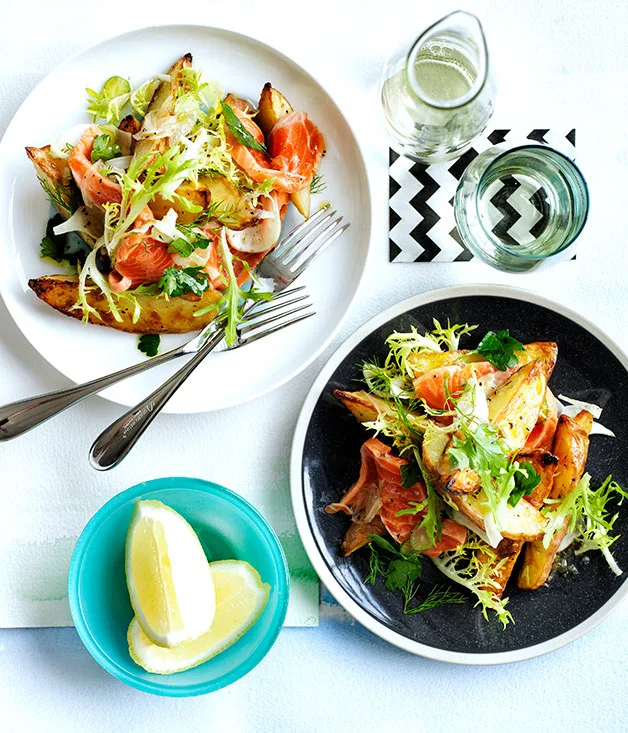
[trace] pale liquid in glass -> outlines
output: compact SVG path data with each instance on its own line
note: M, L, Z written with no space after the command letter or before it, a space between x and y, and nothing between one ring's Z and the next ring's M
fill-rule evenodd
M427 161L446 160L456 157L485 126L492 112L492 102L482 94L459 106L455 105L458 100L463 101L478 80L477 52L469 42L453 33L444 33L433 37L419 49L409 69L407 59L401 59L392 69L382 88L382 101L389 130L403 153ZM413 75L415 88L410 83L409 75Z

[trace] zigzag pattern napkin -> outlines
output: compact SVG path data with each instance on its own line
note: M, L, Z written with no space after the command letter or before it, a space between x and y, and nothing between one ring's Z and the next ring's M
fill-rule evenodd
M501 142L527 140L546 143L573 158L575 151L575 128L568 131L541 129L529 131L510 129L495 129L481 136L468 151L455 161L430 165L415 162L390 150L389 179L389 258L391 262L457 262L474 260L473 254L462 243L455 225L453 204L457 185L467 165L484 150ZM495 217L494 227L499 227L502 235L506 234L518 242L524 236L534 235L535 227L542 227L545 214L541 189L522 207L520 198L512 195L520 185L514 176L500 181L491 194Z

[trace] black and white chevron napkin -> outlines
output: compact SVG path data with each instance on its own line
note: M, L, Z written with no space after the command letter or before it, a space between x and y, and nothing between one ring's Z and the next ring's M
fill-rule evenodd
M453 204L457 185L466 167L475 157L488 148L501 142L527 140L546 143L572 157L575 147L576 129L566 131L528 128L528 130L495 129L482 135L466 153L456 160L432 165L417 163L390 150L389 181L389 258L391 262L457 262L474 260L473 255L462 243L455 225ZM530 199L524 211L519 197L508 198L520 185L514 176L500 180L491 196L491 202L495 208L495 227L500 228L502 238L506 233L516 241L524 232L527 236L543 223L544 212L542 190Z

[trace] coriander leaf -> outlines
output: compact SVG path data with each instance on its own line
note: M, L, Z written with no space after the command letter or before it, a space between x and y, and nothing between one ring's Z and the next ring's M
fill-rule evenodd
M449 589L442 586L434 586L431 590L426 598L422 601L420 605L414 608L404 607L404 614L409 614L420 613L442 605L453 604L461 604L466 602L466 597L461 593Z
M406 489L412 488L422 477L421 471L416 463L412 462L408 462L407 464L401 466L401 475L402 487Z
M265 153L267 153L266 147L263 143L257 142L234 112L230 105L223 103L223 111L226 124L230 131L239 143L250 149Z
M142 334L138 340L138 350L144 353L149 357L153 357L157 355L160 343L160 336L157 334Z
M509 335L509 331L505 329L497 332L489 331L484 337L478 346L476 352L482 356L499 370L504 371L518 364L518 359L515 352L523 350L523 344Z
M187 258L194 252L195 246L191 244L186 240L182 238L178 238L169 243L169 247L175 251L182 257Z
M425 509L428 503L426 498L423 502L418 502L410 501L409 504L410 506L404 509L397 511L395 515L398 517L406 515L415 515Z
M386 589L390 591L403 590L411 585L420 578L422 567L420 559L416 556L412 556L407 559L395 558L389 564L386 576L385 585Z
M200 267L190 267L182 269L171 267L166 270L158 282L158 287L169 296L176 297L187 293L191 293L200 296L209 288L209 278L207 273Z
M537 487L541 480L541 475L537 472L532 464L528 461L524 461L519 464L518 471L514 474L514 485L507 502L512 506L516 506L519 501L523 496L528 495Z
M114 142L109 134L102 134L95 137L94 140L91 158L92 164L98 160L110 160L120 155L121 151L120 145Z
M47 235L42 238L40 245L41 249L40 257L52 259L58 262L62 262L64 258L63 255L63 246L59 247L58 241L56 241L50 236Z

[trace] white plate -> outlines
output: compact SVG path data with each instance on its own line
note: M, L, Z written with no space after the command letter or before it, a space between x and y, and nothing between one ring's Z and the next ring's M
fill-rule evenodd
M277 51L256 40L232 32L199 26L167 26L139 30L111 39L72 58L48 75L32 92L15 115L0 145L0 293L22 333L47 361L74 382L84 382L142 360L136 336L66 318L36 298L27 285L29 279L56 271L39 259L39 245L51 210L23 148L28 145L41 146L49 143L54 134L89 119L85 110L85 87L99 88L110 75L129 76L135 82L164 71L179 57L189 51L207 79L214 79L225 89L255 100L267 80L286 94L295 108L306 110L327 137L327 151L321 167L328 188L317 201L329 200L352 226L301 278L314 299L317 316L240 350L210 355L169 402L166 410L175 413L195 413L224 408L253 399L285 383L312 362L337 332L358 288L367 257L371 223L370 193L364 162L355 136L335 102L307 72ZM178 366L161 367L107 389L102 396L124 405L134 405ZM162 350L183 342L185 338L170 336L162 338Z

